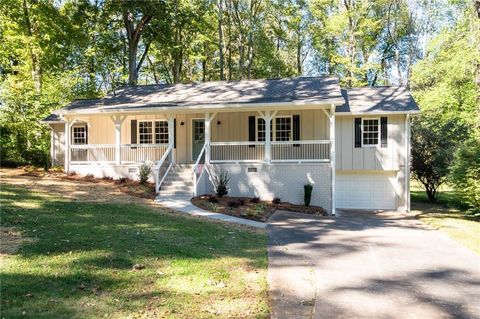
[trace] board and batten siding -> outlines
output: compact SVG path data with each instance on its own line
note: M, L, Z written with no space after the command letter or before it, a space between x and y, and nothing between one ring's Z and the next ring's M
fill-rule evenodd
M405 162L405 115L392 115L387 117L387 147L382 147L379 145L375 147L359 147L355 148L354 137L354 121L356 117L362 117L362 116L336 116L335 136L336 150L336 171L377 171L381 170L386 171L397 171L402 169ZM365 118L380 118L380 116L363 116Z
M61 166L64 164L65 154L64 152L65 148L65 142L64 138L65 134L65 125L61 123L50 124L52 131L53 139L52 141L53 145L51 145L52 149L52 166Z

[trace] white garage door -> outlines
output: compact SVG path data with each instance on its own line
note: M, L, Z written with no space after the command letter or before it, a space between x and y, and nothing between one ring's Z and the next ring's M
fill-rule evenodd
M395 173L392 172L388 173L337 173L336 178L336 208L373 209L397 209L397 198L394 186L396 182Z

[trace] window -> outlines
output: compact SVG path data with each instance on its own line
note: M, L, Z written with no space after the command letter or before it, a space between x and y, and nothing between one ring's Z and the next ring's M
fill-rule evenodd
M276 124L275 127L275 140L278 141L290 141L291 139L292 126L291 117L278 117L274 119Z
M368 119L362 119L362 146L375 146L379 144L379 119L370 119L366 118Z
M271 124L271 132L270 136L272 141L290 141L292 134L292 117L288 116L284 117L275 117L275 125ZM257 120L257 141L261 142L265 141L265 131L266 127L264 118L258 117Z
M138 138L139 144L153 144L151 143L160 144L168 144L168 121L139 121L138 130Z
M139 132L139 144L152 144L153 138L153 131L152 126L153 126L151 121L140 121L138 126Z
M158 144L168 144L169 141L168 136L168 122L166 121L156 121L155 124L155 143Z
M257 141L260 142L265 141L266 131L266 124L264 119L259 117L257 119ZM273 136L272 131L273 133L273 129L272 124L270 128L271 130L271 135L270 133L271 139L272 140L273 140Z
M87 144L87 129L85 125L81 125L83 126L73 126L72 129L72 144L77 145Z

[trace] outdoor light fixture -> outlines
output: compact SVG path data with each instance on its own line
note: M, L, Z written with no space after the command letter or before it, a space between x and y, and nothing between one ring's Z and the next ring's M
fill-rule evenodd
M221 121L217 121L217 125L221 125Z
M184 124L183 120L180 124L182 127Z

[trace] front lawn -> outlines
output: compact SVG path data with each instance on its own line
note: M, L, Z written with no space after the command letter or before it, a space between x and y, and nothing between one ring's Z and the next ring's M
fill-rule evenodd
M0 193L2 220L1 291L1 316L5 318L190 318L268 318L266 273L267 261L265 234L233 226L182 216L135 204L111 204L76 201L23 189L18 186L2 185ZM5 247L4 243L10 243L12 247ZM96 192L93 184L91 191Z
M420 220L434 228L444 232L452 238L480 255L480 222L472 219L465 215L465 209L469 207L463 202L458 194L451 188L447 186L443 186L439 192L438 203L430 203L424 190L420 188L418 182L412 181L411 188L412 212L415 213Z

